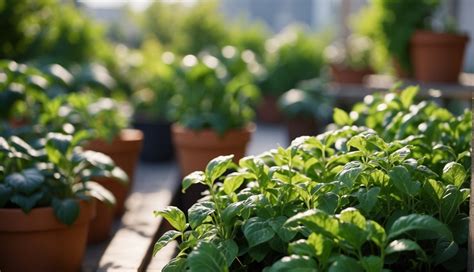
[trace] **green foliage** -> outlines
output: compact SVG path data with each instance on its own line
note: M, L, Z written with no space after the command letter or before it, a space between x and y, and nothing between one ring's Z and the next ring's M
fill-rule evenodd
M95 95L90 93L73 93L66 96L59 96L47 102L48 106L43 109L39 116L39 124L44 127L46 131L55 131L65 133L72 133L78 131L85 130L89 132L90 136L95 139L102 139L107 141L111 141L119 135L120 131L128 126L130 115L127 111L126 105L121 105L116 101L110 98L99 98Z
M173 208L175 215L170 222L179 221L175 231L162 237L155 247L160 248L166 243L179 238L178 255L168 264L169 270L178 266L180 270L253 271L258 268L267 271L381 271L385 269L397 271L417 271L462 270L466 263L469 202L471 120L466 114L455 118L433 104L421 101L421 105L430 105L428 114L423 114L423 108L413 102L416 91L408 89L398 95L394 93L384 99L372 101L367 96L364 108L381 110L383 118L389 118L392 112L402 116L393 136L390 132L389 119L371 123L373 127L364 126L364 111L358 111L360 115L337 110L338 128L314 137L305 136L295 139L288 148L278 148L257 156L242 158L237 168L230 162L231 157L223 156L210 161L205 172L196 171L183 179L183 190L196 183L208 186L208 194L189 209L187 220L183 212ZM421 125L431 127L430 132L416 130ZM416 122L412 122L407 116L416 116ZM417 115L408 113L417 108ZM379 122L385 124L379 131Z
M372 38L376 44L377 49L383 56L387 53L399 63L403 69L409 71L411 67L409 52L409 42L411 37L415 30L425 28L430 28L430 24L429 19L439 5L440 0L422 0L418 1L404 0L374 0L367 8L363 9L356 19L357 31Z
M324 66L324 62L323 51L327 44L327 38L323 35L316 37L307 34L300 29L294 27L286 29L266 42L267 55L265 58L265 64L267 72L266 76L260 81L260 87L263 93L269 95L278 96L296 86L298 82L320 76Z
M360 35L356 34L352 34L343 42L337 42L332 44L325 49L324 52L325 59L330 63L334 65L355 70L368 69L372 67L373 63L373 43L371 39L367 37Z
M326 120L330 115L332 104L332 99L327 92L328 87L327 82L321 79L313 79L300 82L297 87L286 92L280 97L278 103L280 108L285 115L290 118L307 117L313 118L317 120Z
M230 129L241 128L245 127L252 119L254 115L253 106L258 98L258 89L251 82L247 74L243 74L233 77L217 58L209 54L203 54L199 59L192 55L185 56L180 64L176 66L176 78L175 83L176 93L170 102L173 120L186 127L193 130L212 129L220 134L224 133Z
M79 214L79 200L88 200L92 197L109 204L113 204L115 200L114 196L102 186L92 181L91 178L102 177L111 177L123 182L127 182L127 175L119 168L113 162L107 155L92 151L83 151L80 145L84 138L84 134L80 133L73 135L68 135L56 133L48 133L46 137L38 140L32 145L15 136L8 138L0 137L0 208L21 208L26 214L36 207L52 206L56 217L63 223L69 225L74 223Z

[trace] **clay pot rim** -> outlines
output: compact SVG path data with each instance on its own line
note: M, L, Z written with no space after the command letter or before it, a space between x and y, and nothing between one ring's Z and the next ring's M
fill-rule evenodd
M69 226L60 222L54 214L53 207L50 206L34 208L27 214L23 212L20 208L0 208L0 217L2 224L0 224L0 232L23 232L44 231L48 231L68 228L73 226L86 224L95 217L96 207L95 198L88 201L84 200L79 200L80 210L79 216L73 224ZM43 218L43 221L38 220Z
M190 129L178 123L172 123L171 127L173 134L193 134L201 136L212 135L216 135L217 133L215 130L211 129L206 129L196 130ZM250 132L248 133L252 133L256 130L256 126L255 123L251 122L245 126L241 128L234 128L229 130L224 133L223 137L224 137L229 134L245 133Z
M411 44L434 44L432 43L441 44L461 43L466 43L469 41L469 37L467 34L459 33L455 33L437 32L426 30L416 30L412 35L410 41Z

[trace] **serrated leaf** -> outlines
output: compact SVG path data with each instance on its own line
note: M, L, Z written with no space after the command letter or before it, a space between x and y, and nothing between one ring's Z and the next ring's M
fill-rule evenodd
M169 243L174 240L181 235L181 233L175 230L169 230L163 234L158 240L155 244L153 250L153 255L154 257L159 250L160 250Z
M69 198L65 199L60 199L54 198L52 204L54 211L54 213L58 220L67 225L71 225L75 222L79 215L80 211L80 206L78 200Z
M275 234L268 221L262 218L258 217L253 217L248 219L242 227L243 232L249 245L249 247L253 247L260 244L268 241L273 238Z
M225 258L215 245L209 242L201 241L188 256L187 262L191 271L196 271L219 272L228 271L228 269Z
M154 211L155 216L162 216L177 230L181 232L184 232L186 228L186 219L185 214L178 208L173 206L169 206L164 209L158 211Z
M213 213L215 210L214 203L209 201L201 201L203 202L198 202L191 206L189 210L188 211L188 218L190 226L194 229L202 223L206 217Z
M232 163L232 158L233 160L234 155L229 155L225 156L219 156L215 158L208 163L206 167L206 172L205 170L206 175L210 180L211 184L218 178L228 170Z

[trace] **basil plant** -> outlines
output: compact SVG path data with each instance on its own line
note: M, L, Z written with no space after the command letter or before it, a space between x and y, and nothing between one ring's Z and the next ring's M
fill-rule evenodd
M115 198L110 192L99 184L90 180L96 177L110 177L115 179L119 182L127 182L128 178L125 172L114 164L111 158L101 153L92 151L83 151L79 144L87 137L87 133L84 131L71 135L50 132L44 137L31 144L14 135L8 138L0 137L0 208L20 208L25 214L38 207L53 207L54 213L58 220L63 223L69 225L73 224L79 215L79 200L89 201L93 198L111 205L115 204Z

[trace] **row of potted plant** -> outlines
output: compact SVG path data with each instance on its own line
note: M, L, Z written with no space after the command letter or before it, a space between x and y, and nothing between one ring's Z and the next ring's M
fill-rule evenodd
M292 270L317 271L380 271L385 270L408 271L463 271L467 263L467 242L469 223L469 213L472 113L468 111L457 117L432 102L424 101L415 104L416 88L412 86L398 94L368 96L349 113L339 109L334 110L334 128L315 137L299 137L287 148L274 149L257 156L244 157L235 165L233 155L217 157L209 162L206 167L185 177L182 183L183 192L198 183L207 187L207 194L185 212L173 206L154 212L156 216L163 216L173 228L160 237L154 247L154 254L174 239L178 241L177 254L162 271L288 271Z
M0 221L12 224L3 224L0 233L2 240L0 265L3 271L70 271L79 270L86 243L103 241L109 237L114 216L123 214L125 200L133 183L133 176L143 137L141 131L125 129L128 125L127 108L121 107L114 99L100 98L92 92L74 92L68 83L68 71L57 65L52 73L39 71L33 67L11 61L2 61L0 73L2 79L0 97L6 102L1 114L0 137L1 147L0 182L1 194ZM94 197L104 202L93 202ZM64 250L73 252L64 255ZM94 89L90 84L86 89ZM30 245L26 250L24 244Z

